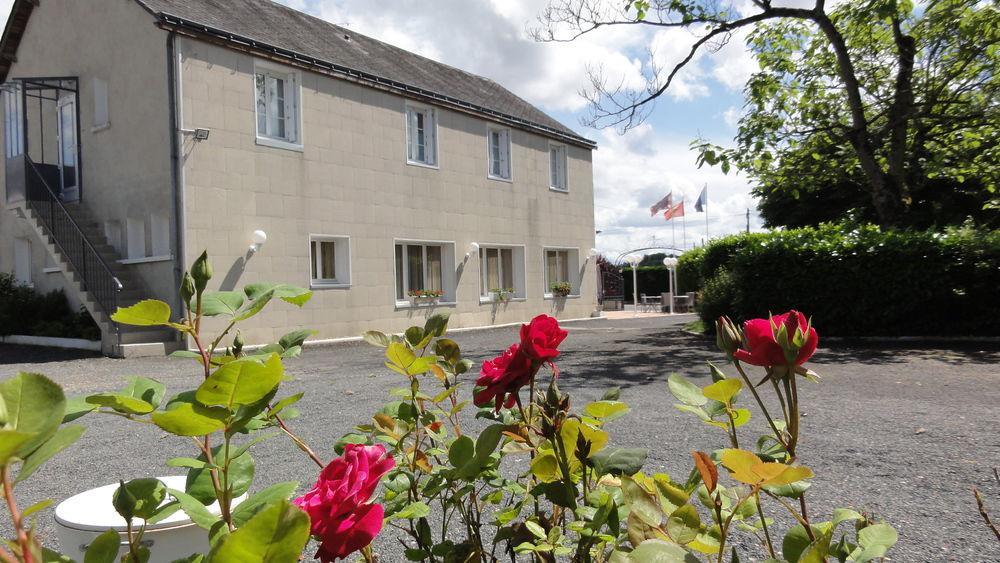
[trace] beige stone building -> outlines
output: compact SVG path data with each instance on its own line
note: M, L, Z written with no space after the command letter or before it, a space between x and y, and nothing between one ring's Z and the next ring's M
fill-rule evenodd
M88 309L102 327L106 352L119 355L163 351L173 336L162 332L128 330L108 321L108 312L145 298L160 298L178 310L177 288L182 271L203 249L209 252L216 272L211 289L231 290L256 281L282 282L312 288L315 297L301 309L280 303L243 330L248 342L267 343L298 327L317 329L316 340L355 336L368 329L399 331L440 310L451 313L451 327L472 327L519 322L543 312L565 319L591 317L596 309L592 159L593 144L493 81L444 65L265 0L16 0L0 46L0 76L3 86L5 172L0 219L0 268L43 290L59 288ZM553 295L559 283L568 286L569 296Z

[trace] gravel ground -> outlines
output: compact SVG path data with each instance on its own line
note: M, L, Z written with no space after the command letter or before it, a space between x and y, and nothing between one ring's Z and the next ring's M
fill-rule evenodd
M817 351L812 368L823 375L823 383L800 385L805 414L800 456L819 476L809 494L813 519L826 516L838 505L873 512L896 526L901 538L891 554L894 561L1000 561L1000 548L979 517L970 489L979 486L996 518L1000 520L1000 488L992 478L991 467L1000 466L1000 384L1000 345L866 344L854 346L840 343ZM608 388L619 385L633 412L611 425L612 442L623 447L653 447L646 469L685 477L691 466L689 451L722 447L723 434L672 408L664 380L677 371L704 385L708 378L705 360L721 360L713 342L683 333L679 327L691 317L585 321L568 325L571 332L563 347L561 388L572 395L576 406L598 398ZM302 358L288 362L287 369L295 379L285 384L286 394L307 390L295 427L316 450L329 452L329 444L377 410L400 378L381 367L380 352L360 342L308 349ZM174 455L191 455L186 444L145 426L92 416L82 419L88 430L74 448L58 457L17 490L23 507L45 498L61 499L79 491L123 479L176 472L162 463ZM193 387L198 379L192 365L182 360L158 359L115 360L81 354L0 345L0 378L25 370L45 373L63 385L70 395L119 388L126 376L138 374L160 379L173 391ZM292 479L311 485L316 468L285 440L275 439L256 446L257 487ZM469 359L485 360L517 338L515 328L453 333ZM376 547L386 561L402 560L399 546L383 538ZM55 542L50 508L39 516L40 533ZM748 428L763 433L763 417L755 416ZM2 520L2 533L9 533L9 521Z

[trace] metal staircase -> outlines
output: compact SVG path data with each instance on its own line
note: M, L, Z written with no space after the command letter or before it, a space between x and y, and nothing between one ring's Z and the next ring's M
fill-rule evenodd
M102 330L102 349L106 354L119 357L147 355L162 355L176 348L179 343L171 330L146 327L126 327L111 321L110 316L120 307L126 307L152 295L139 276L135 275L118 262L121 257L105 236L102 224L78 203L65 203L60 200L44 173L30 158L24 156L24 188L26 217L79 295L85 307Z

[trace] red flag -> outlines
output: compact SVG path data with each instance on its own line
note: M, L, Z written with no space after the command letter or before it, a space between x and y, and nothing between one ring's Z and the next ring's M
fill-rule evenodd
M685 215L684 208L684 201L671 208L667 210L664 214L665 220L670 220L677 217L681 217Z
M651 217L656 215L659 212L665 209L669 209L673 205L672 200L672 191L663 198L652 206L650 208L651 213Z

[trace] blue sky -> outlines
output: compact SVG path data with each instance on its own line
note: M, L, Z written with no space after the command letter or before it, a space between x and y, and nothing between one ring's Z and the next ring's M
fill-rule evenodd
M709 237L714 237L744 229L746 208L755 208L746 179L711 168L697 169L689 141L701 135L718 144L730 144L743 100L742 86L756 65L738 36L716 52L703 52L678 76L670 90L658 102L648 121L623 136L612 130L591 130L580 123L588 110L579 91L588 85L587 67L600 66L609 80L641 87L650 51L659 65L669 67L687 52L693 39L690 31L637 28L607 28L569 44L538 44L527 33L546 3L538 0L278 0L297 9L442 62L493 79L599 144L594 157L595 217L598 230L597 247L611 258L630 249L672 242L671 226L661 216L650 217L648 207L669 192L687 201L687 246L702 242L706 234L705 215L693 212L693 201L706 183L709 187ZM12 0L0 0L1 13L8 14ZM681 222L675 224L676 245L681 246ZM753 211L752 228L758 228L759 221ZM747 0L733 0L738 7ZM806 0L784 0L792 4Z

